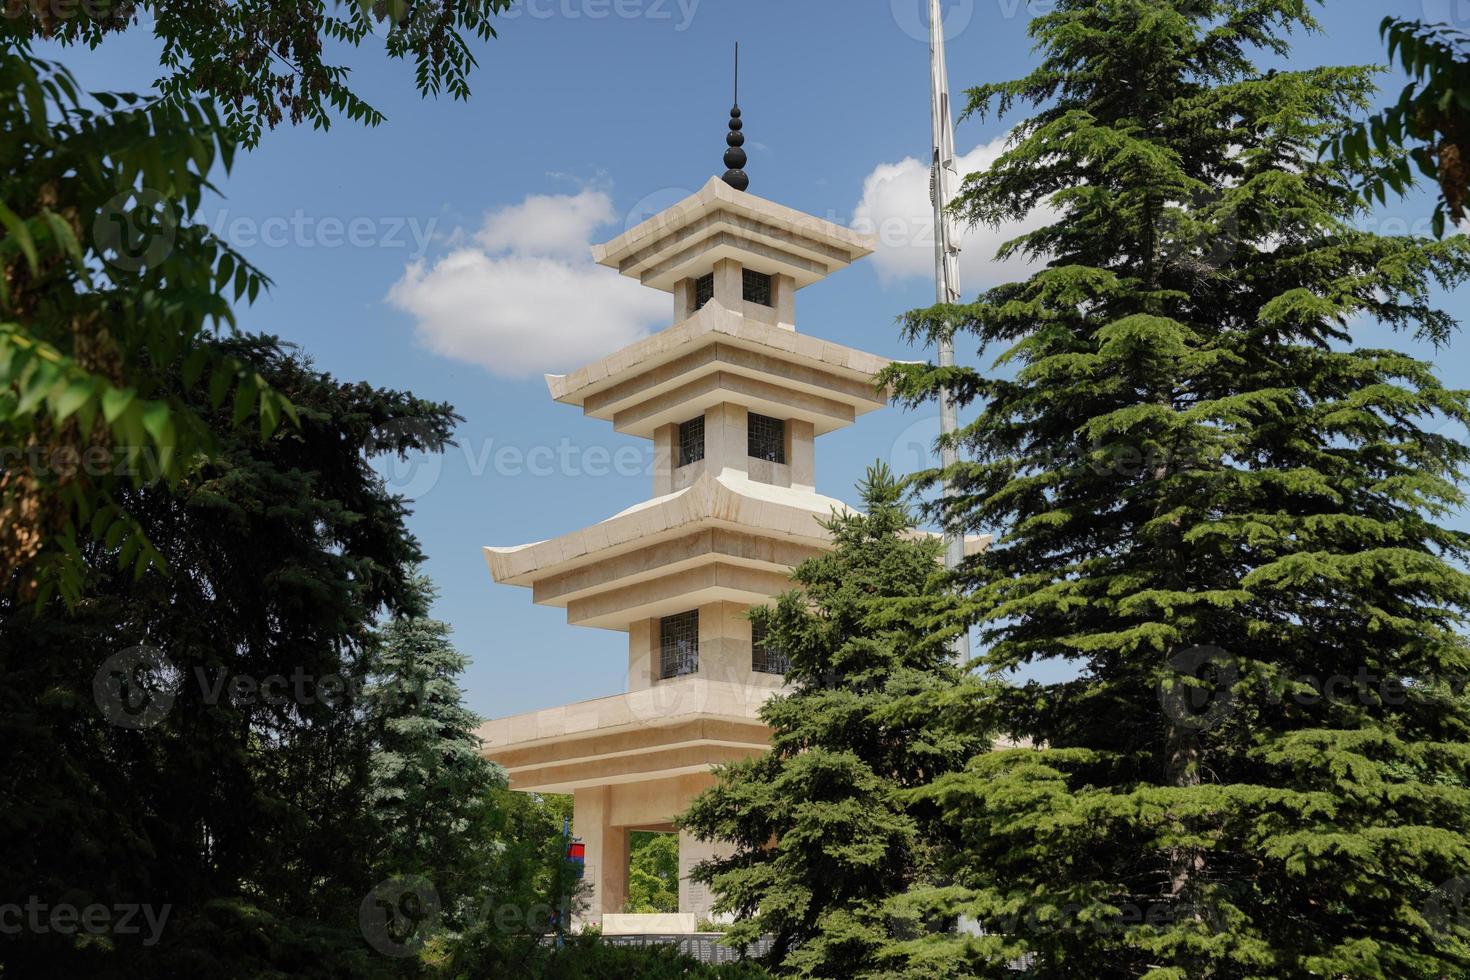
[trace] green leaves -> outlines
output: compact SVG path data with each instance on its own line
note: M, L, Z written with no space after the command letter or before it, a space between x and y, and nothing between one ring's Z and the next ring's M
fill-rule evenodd
M222 351L219 341L233 329L234 312L220 289L233 282L235 302L256 296L265 277L192 219L214 163L232 144L209 105L139 104L135 96L97 97L101 112L79 106L75 85L62 70L14 50L0 55L0 83L23 97L0 99L0 116L11 141L0 160L5 203L0 208L0 431L23 463L3 488L0 544L8 578L41 599L56 587L73 599L81 588L80 548L86 543L94 503L116 501L124 489L156 482L176 485L198 469L214 450L216 436L184 401L189 388L206 376L219 400L234 389L242 418L259 414L259 430L266 438L295 413L284 398ZM125 537L112 541L120 560L161 560L148 542ZM184 392L162 390L175 363L183 363Z
M328 129L336 112L367 125L378 125L385 116L349 88L350 70L326 61L332 41L357 46L379 33L388 57L413 60L416 87L422 94L436 96L445 90L457 100L469 97L468 73L477 65L468 43L469 38L487 41L495 36L492 18L510 7L511 0L451 0L442 4L400 0L377 3L354 0L322 0L287 9L263 0L248 0L223 7L202 0L178 0L165 10L153 1L140 4L139 9L157 16L121 17L111 8L72 8L67 15L44 19L27 15L9 19L8 29L22 38L38 35L62 44L95 47L115 33L147 23L161 43L164 73L158 84L163 99L185 113L205 98L227 107L224 121L232 136L231 145L219 147L227 170L237 141L248 147L257 144L264 130L286 122ZM96 99L110 113L128 101L105 92ZM207 140L192 144L202 172L207 172ZM34 87L22 90L39 106ZM208 73L195 70L200 65L214 66Z
M1413 168L1440 186L1440 198L1432 218L1434 235L1442 239L1450 222L1464 221L1470 186L1470 146L1463 137L1470 119L1470 37L1449 26L1387 16L1380 26L1390 62L1396 62L1414 80L1404 88L1397 102L1366 121L1349 126L1323 144L1322 151L1360 179L1359 191L1367 202L1386 203L1388 191L1403 196L1414 185Z
M7 234L0 242L0 255L12 250L19 250L26 259L30 269L33 273L37 271L39 262L34 240L25 224L4 204L0 202L0 224L4 225Z
M489 800L504 775L478 756L474 715L464 710L454 683L464 660L449 647L420 645L435 629L421 617L429 600L412 574L420 549L405 527L406 511L370 465L389 431L405 453L441 450L456 420L449 407L317 373L297 353L268 338L220 340L190 384L178 359L156 374L138 371L139 388L109 388L103 395L112 425L131 428L120 448L102 438L77 460L65 443L22 455L39 477L55 471L71 526L54 536L36 562L73 561L84 571L78 602L0 593L0 714L9 724L0 745L0 772L29 774L7 783L6 813L26 826L0 876L7 891L38 868L64 879L77 897L144 893L158 878L160 853L170 854L173 912L159 944L53 945L37 934L6 946L6 968L29 974L138 976L182 965L198 974L389 976L392 962L364 947L357 909L376 882L401 871L429 875L460 928L486 907L545 905L546 894L521 880L540 871L521 855L501 853L509 793ZM184 694L150 728L117 728L92 685L138 644L156 646ZM231 385L246 377L260 393L292 392L303 422L262 441L255 416L233 427L233 387L221 405L209 404L206 372L218 364ZM195 421L214 439L211 454L174 484L133 475L162 465L154 439L185 445L202 437L181 428ZM374 821L373 788L419 790L390 836ZM383 717L405 766L395 786L379 780L372 752ZM417 702L413 684L387 688L368 713L363 691L370 663L384 680L427 678ZM403 638L396 663L376 659L379 633ZM538 939L545 920L522 915L523 928ZM509 965L474 975L509 975ZM214 874L224 859L236 872Z

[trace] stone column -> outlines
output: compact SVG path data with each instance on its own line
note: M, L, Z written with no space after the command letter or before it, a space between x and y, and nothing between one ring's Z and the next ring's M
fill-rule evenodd
M673 288L674 313L672 323L677 324L688 318L694 312L693 307L695 284L693 278L685 278L678 281Z
M773 277L773 305L776 309L776 326L789 330L795 331L795 304L796 282L791 275L779 274Z
M748 410L743 406L726 402L708 409L705 414L705 471L718 478L722 472L729 470L744 476L749 474L748 438Z
M652 686L659 670L658 653L658 620L646 619L629 624L629 659L628 688L630 692L645 690Z
M738 313L742 311L744 302L743 271L741 264L731 259L723 259L716 262L713 269L714 283L714 300L724 308Z
M813 423L797 419L787 419L785 423L785 453L792 488L815 491L815 440Z
M626 903L628 868L628 840L627 831L610 823L610 786L576 789L574 796L573 835L582 839L586 849L585 881L588 887L585 894L586 909L574 920L578 923L600 925L603 914L620 912Z
M730 602L714 602L699 607L700 625L700 673L706 680L738 684L745 683L750 673L750 645L748 623L744 622L742 614L744 607Z
M674 491L674 472L677 467L678 441L678 424L667 424L656 428L654 435L653 476L653 497L661 497Z
M708 886L692 880L691 876L694 866L706 860L727 855L733 850L727 845L703 842L682 830L679 834L679 911L685 913L693 913L701 920L709 919L715 896Z

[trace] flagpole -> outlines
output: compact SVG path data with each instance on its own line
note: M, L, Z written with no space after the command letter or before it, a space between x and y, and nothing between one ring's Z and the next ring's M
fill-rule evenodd
M959 303L961 297L958 264L958 248L954 245L950 216L946 208L952 196L951 177L956 175L952 113L950 109L948 76L944 47L943 22L939 0L930 0L931 122L933 149L931 160L931 194L934 218L936 299L939 304ZM956 406L947 385L940 389L941 462L947 474L958 461L958 451L950 440L958 427ZM964 536L945 530L945 566L953 572L964 560ZM938 363L941 368L954 367L955 361L953 341L946 323L938 342ZM960 663L970 660L969 635L967 630L954 640L954 652ZM954 490L953 480L947 475L942 492L948 497Z

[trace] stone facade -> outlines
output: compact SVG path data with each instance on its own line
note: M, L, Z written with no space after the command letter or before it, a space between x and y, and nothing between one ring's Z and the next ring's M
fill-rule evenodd
M591 902L581 920L636 931L639 920L621 914L627 895L628 833L637 830L668 830L692 797L712 782L710 767L765 751L769 734L756 712L784 680L755 668L749 609L790 588L790 570L830 545L821 521L844 504L815 492L815 439L886 403L872 379L888 360L796 332L795 293L871 252L871 241L851 231L712 181L696 194L593 251L597 261L673 296L673 326L578 370L546 379L553 398L655 444L653 498L595 525L552 540L484 551L495 582L531 588L534 602L565 608L569 624L623 631L628 637L628 691L604 698L492 721L481 730L487 756L506 766L513 789L575 795L574 833L584 841ZM707 915L713 897L687 876L694 864L717 853L711 846L680 836L680 917L647 921L654 932Z

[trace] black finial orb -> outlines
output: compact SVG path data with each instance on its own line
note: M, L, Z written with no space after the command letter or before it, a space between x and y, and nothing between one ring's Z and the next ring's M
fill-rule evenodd
M746 165L748 158L742 147L745 139L742 132L743 126L739 104L732 106L728 132L726 140L728 147L724 154L723 161L728 169L722 178L726 184L739 191L745 191L749 185L749 178L742 168Z
M743 168L747 162L747 156L742 147L744 142L742 114L738 104L739 70L739 45L737 41L735 49L734 97L730 116L727 146L723 159L727 169L722 178L726 184L739 191L745 191L749 185L749 179Z

